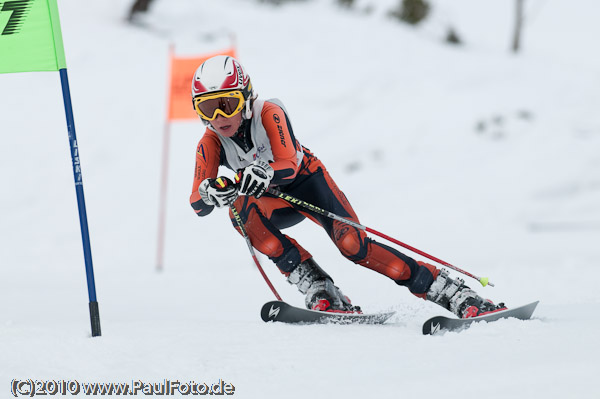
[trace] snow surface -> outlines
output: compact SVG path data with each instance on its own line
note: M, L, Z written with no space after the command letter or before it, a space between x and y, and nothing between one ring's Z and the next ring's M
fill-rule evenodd
M93 2L59 0L59 4L79 143L103 336L91 339L80 231L59 78L57 72L0 75L0 187L0 312L0 397L9 397L10 381L16 378L77 380L81 382L160 382L166 379L212 383L222 379L233 384L238 398L565 398L600 398L598 320L600 299L597 270L600 266L600 77L598 1L528 1L522 54L510 54L513 1L436 0L430 20L416 29L391 20L385 14L397 1L359 1L356 9L341 11L332 0L291 3L282 7L246 0L158 0L144 21L151 29L130 26L123 21L131 1L108 0ZM199 220L188 205L196 145L205 128L198 121L172 124L165 267L161 274L155 268L159 180L167 85L169 42L175 42L178 55L199 55L228 47L232 38L261 98L279 97L288 107L297 137L321 158L351 201L363 223L476 274L489 277L496 287L478 288L480 294L514 307L535 300L541 301L532 321L506 320L436 337L421 336L422 321L446 311L413 296L387 279L344 260L319 228L308 221L289 230L333 276L338 286L367 311L394 309L398 314L385 326L295 326L262 323L258 310L273 296L255 268L242 238L232 228L224 211ZM299 306L304 300L263 256L260 260L282 297ZM460 46L445 45L442 40L448 26L453 26L465 42Z

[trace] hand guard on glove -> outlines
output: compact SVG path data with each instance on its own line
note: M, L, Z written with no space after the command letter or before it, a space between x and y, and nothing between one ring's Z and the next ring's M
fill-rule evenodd
M274 171L267 161L261 159L257 159L250 165L245 168L236 175L236 181L239 181L239 192L243 195L253 196L259 198L263 195L268 188L271 181L274 175Z
M226 177L219 177L215 179L209 178L202 181L199 186L198 191L202 199L206 204L215 206L218 208L228 206L236 200L239 194L238 192L238 188L231 180Z

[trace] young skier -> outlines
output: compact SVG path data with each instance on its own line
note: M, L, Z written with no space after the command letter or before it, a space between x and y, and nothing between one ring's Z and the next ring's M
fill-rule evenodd
M415 260L386 245L377 242L368 237L365 232L349 225L311 212L266 192L271 187L358 223L358 218L343 192L339 189L322 162L307 148L300 144L293 131L287 111L278 99L258 100L247 73L237 60L228 56L214 56L199 66L193 78L191 90L194 109L208 128L197 146L195 173L190 203L198 216L206 216L216 208L234 206L241 217L253 247L270 258L291 284L295 284L300 292L306 295L305 302L307 308L321 311L360 312L334 283L332 278L319 266L308 251L280 230L294 225L307 218L322 226L343 256L355 263L387 276L399 285L406 286L412 294L440 305L462 318L472 317L504 309L503 304L497 305L480 297L460 279L451 279L446 271L429 264ZM220 164L236 172L236 184L225 177L217 179ZM237 230L241 232L230 210L230 216Z

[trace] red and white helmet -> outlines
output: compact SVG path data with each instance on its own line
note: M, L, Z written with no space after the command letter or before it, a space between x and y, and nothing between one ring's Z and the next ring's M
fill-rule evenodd
M252 115L251 108L252 102L257 96L254 91L249 76L239 61L230 56L218 55L207 60L199 66L194 75L191 87L192 103L196 97L211 93L226 91L233 91L238 90L242 92L245 102L245 111L243 115L246 119L250 119Z

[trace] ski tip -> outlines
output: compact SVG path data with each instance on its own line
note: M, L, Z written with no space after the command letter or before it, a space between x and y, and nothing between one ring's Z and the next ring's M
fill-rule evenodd
M531 303L533 309L532 310L532 314L533 312L537 307L537 305L538 305L540 301L538 300L533 302L532 301L532 305Z

